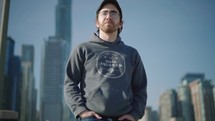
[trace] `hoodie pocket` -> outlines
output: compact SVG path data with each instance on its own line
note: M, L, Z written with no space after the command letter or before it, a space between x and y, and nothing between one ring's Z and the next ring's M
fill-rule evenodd
M119 116L120 114L126 112L124 111L129 111L131 108L131 102L130 102L128 97L125 92L125 91L122 90L109 87L102 86L102 87L96 89L89 93L89 97L87 101L87 104L88 108L102 114L114 115L118 114Z

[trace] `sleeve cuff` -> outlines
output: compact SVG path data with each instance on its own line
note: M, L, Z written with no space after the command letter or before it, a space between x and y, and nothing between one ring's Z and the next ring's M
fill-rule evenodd
M74 115L76 119L78 118L80 113L86 110L89 110L85 107L79 107L78 110L77 108L75 112L74 110Z

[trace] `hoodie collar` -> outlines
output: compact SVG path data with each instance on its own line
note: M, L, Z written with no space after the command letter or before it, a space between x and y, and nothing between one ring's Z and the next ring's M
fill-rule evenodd
M110 46L116 45L122 43L121 38L120 36L117 36L116 40L113 42L108 42L102 39L101 39L95 32L91 41L96 42L102 44L104 44Z

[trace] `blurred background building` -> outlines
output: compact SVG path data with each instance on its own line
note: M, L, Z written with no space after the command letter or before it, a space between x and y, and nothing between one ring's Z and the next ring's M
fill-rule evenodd
M36 91L35 86L34 69L34 49L33 45L23 45L22 48L22 59L21 63L22 71L22 80L21 97L21 105L20 120L23 121L35 120L36 116L36 109L37 93L37 89Z
M214 81L206 79L204 73L187 73L182 77L176 92L176 90L174 89L170 89L165 91L160 95L159 106L159 112L154 111L153 112L151 107L147 107L145 111L145 115L144 116L140 121L215 121L215 111L214 113L215 107L215 98L214 100L215 88Z
M159 113L160 113L159 117L160 121L167 121L171 119L171 118L175 118L178 117L178 109L177 98L177 94L175 90L173 89L169 90L168 90L161 95L160 97L159 104L160 104L159 109Z
M55 36L51 36L46 40L45 40L43 49L42 54L41 77L41 81L40 83L41 87L40 94L41 101L40 112L41 113L40 118L41 121L58 121L62 120L64 121L68 121L73 118L71 112L64 102L63 91L63 84L65 73L65 68L68 56L70 52L71 40L71 4L72 6L71 0L58 0L58 3L55 10L55 28L56 26L55 32Z

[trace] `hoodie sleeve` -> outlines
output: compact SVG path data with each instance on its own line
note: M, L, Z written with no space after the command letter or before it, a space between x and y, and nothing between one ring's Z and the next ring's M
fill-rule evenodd
M133 101L132 106L133 104L133 109L130 113L135 119L136 120L137 120L143 117L146 105L147 95L147 80L146 73L144 67L144 66L140 57L138 53L138 51L136 55L135 54L134 69L132 75L132 85L133 97Z
M82 111L87 110L86 105L85 107L85 102L81 94L81 90L80 90L79 86L78 86L82 79L82 76L84 68L84 54L81 50L80 47L78 47L74 49L70 57L66 67L66 71L64 83L64 95L66 103L75 116L77 119L77 117Z

